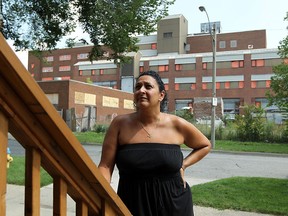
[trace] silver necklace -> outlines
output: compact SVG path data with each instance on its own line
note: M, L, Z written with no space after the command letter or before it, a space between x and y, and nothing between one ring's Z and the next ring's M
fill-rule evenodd
M147 137L151 139L151 134L147 131L142 123L143 122L139 122L144 131L147 133Z
M141 121L139 121L140 124L143 129L146 133L148 138L151 139L152 135L151 137L151 133L148 132L150 131L146 130L146 129ZM156 123L155 128L156 129L160 120L160 117Z

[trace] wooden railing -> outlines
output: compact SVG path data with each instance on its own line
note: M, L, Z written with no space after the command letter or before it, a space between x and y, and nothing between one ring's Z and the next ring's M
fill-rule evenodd
M11 133L25 149L25 200L24 209L25 215L40 216L40 167L42 166L53 178L53 215L66 215L67 211L67 194L76 202L76 216L93 215L131 215L129 211L109 184L100 173L97 167L74 135L49 101L44 93L19 60L0 33L0 194L0 216L6 216L6 194L7 182L6 153L8 142L8 133Z

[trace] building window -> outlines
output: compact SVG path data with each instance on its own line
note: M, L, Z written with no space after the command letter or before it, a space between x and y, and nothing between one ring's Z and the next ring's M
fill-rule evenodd
M234 68L243 68L244 66L244 61L242 60L238 60L240 61L232 61L231 63L231 67Z
M193 83L177 83L178 85L178 89L176 90L193 90L193 86L192 88Z
M230 82L225 82L225 89L230 89Z
M158 72L168 72L169 70L169 66L167 65L159 65L158 68Z
M240 99L238 98L225 99L223 98L224 109L224 113L227 119L235 119L235 115L239 114Z
M231 81L230 84L230 88L233 89L238 89L239 87L239 82L237 81Z
M240 88L244 88L244 81L239 81L238 86Z
M207 62L203 62L202 64L202 68L203 70L207 70Z
M59 57L59 61L62 61L71 60L71 55L60 55Z
M89 55L89 53L80 53L82 54L77 54L77 59L87 59Z
M172 32L166 32L164 33L163 34L163 38L172 38Z
M79 73L80 76L91 76L92 74L92 70L80 70Z
M207 83L202 83L202 89L205 90L207 89Z
M219 44L219 48L222 49L226 48L226 41L220 41Z
M103 87L107 87L115 89L117 89L117 82L115 81L106 81L102 82L93 82L94 85L103 86Z
M264 60L262 59L258 59L260 60L251 60L251 66L254 67L260 67L264 66Z
M59 70L60 72L63 71L71 71L71 66L59 66Z
M168 84L164 84L164 87L167 92L169 89L169 85Z
M182 69L182 65L180 64L176 64L175 67L176 72L177 71L181 71Z
M271 84L271 80L266 80L266 88L270 88Z
M117 74L117 68L107 68L105 69L100 69L95 71L95 75L113 75Z
M271 80L262 80L258 81L251 81L251 88L270 88L271 82Z
M46 73L47 72L53 72L53 67L43 67L42 70L42 72Z
M236 48L237 46L237 40L231 40L230 43L230 47L232 48Z
M151 45L151 49L154 50L158 49L157 48L157 43L152 43Z
M193 111L191 110L193 107L193 101L191 100L180 99L176 99L175 102L175 110L180 110L184 108L184 109L191 108L188 110Z
M255 98L255 106L263 108L269 107L268 106L269 103L267 98Z
M139 68L139 72L142 73L144 72L144 66L140 66Z
M49 62L55 61L54 60L54 56L46 56L48 57L44 57L44 61Z
M187 90L185 91L189 90L187 91L191 90L195 90L196 88L196 84L194 83L175 83L175 90Z
M179 90L179 83L175 83L175 90Z

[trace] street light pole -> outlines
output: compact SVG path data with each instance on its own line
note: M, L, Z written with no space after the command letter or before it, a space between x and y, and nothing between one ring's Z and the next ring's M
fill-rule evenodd
M202 13L203 11L205 12L208 19L209 28L209 32L212 40L213 60L212 71L212 99L211 103L212 107L211 114L211 140L212 148L215 148L215 127L216 109L217 104L216 89L216 43L216 26L214 22L213 25L213 34L211 31L211 23L207 12L204 6L200 6L199 9Z

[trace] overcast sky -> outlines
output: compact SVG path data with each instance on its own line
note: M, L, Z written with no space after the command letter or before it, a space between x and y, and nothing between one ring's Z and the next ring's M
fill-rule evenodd
M220 21L221 25L221 33L244 31L266 29L267 43L267 48L277 48L280 41L288 35L288 31L286 28L288 25L288 21L283 21L288 11L288 0L243 0L239 1L227 0L176 0L174 5L170 6L169 13L170 15L183 14L188 21L188 34L200 33L200 24L208 21L206 14L204 12L200 12L199 6L203 6L205 7L211 22ZM28 61L27 52L20 52L16 54L27 68Z

